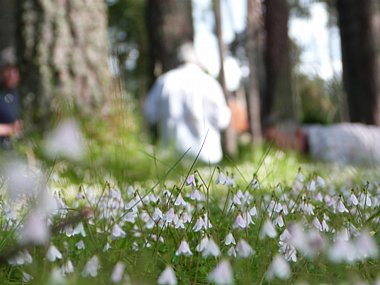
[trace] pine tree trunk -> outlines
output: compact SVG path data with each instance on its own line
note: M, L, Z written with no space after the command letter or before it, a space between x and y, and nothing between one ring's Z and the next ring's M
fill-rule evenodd
M227 103L229 99L229 93L227 89L225 78L224 65L224 48L222 38L222 24L221 9L220 0L214 0L214 9L216 32L217 37L219 52L220 67L219 80L221 85L225 96ZM234 158L238 155L237 134L231 123L224 132L223 135L223 143L225 152L231 157Z
M263 106L264 117L273 114L285 120L296 120L296 113L292 91L291 80L290 49L288 31L289 8L287 2L283 0L265 0L265 19L266 41L265 61L266 71L266 93Z
M104 0L18 0L19 33L18 37L21 62L22 90L27 93L23 95L24 110L30 110L30 118L43 127L49 121L53 112L61 112L67 105L70 109L74 106L82 112L92 112L104 103L108 92L109 82L109 74L107 60L107 27L106 6Z
M192 13L192 7L191 0L148 0L147 13L147 22L149 34L151 50L151 56L152 60L150 65L151 83L160 74L176 67L177 63L177 59L176 57L178 48L185 42L192 42L194 35Z
M249 77L247 98L250 130L252 137L252 142L256 143L262 141L261 130L261 106L259 82L259 71L260 67L259 62L261 55L260 44L263 27L262 18L262 7L261 0L248 0L248 15L247 38L246 48L249 61L250 73Z
M8 47L15 47L15 13L14 4L15 0L0 0L0 51Z
M364 0L360 1L352 0L337 0L337 6L341 39L342 58L343 68L343 76L344 86L347 94L349 114L351 122L357 122L380 125L380 42L379 38L380 34L380 5L378 0Z

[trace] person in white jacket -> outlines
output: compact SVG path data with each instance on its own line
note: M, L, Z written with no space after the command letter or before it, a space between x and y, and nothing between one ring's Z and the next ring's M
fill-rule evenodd
M231 118L231 112L225 100L221 86L215 79L203 71L198 61L194 48L191 43L186 43L179 49L178 58L182 65L159 77L150 91L144 105L144 115L147 121L151 124L158 124L160 137L162 145L168 148L172 147L180 154L186 153L192 157L196 157L203 162L212 164L220 162L223 156L221 141L221 131L229 126Z

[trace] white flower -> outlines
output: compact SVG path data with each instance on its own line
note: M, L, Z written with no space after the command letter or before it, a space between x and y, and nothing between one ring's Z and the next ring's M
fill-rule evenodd
M125 267L124 263L120 262L118 262L115 266L112 273L111 277L111 281L114 283L119 283L122 279L124 272Z
M116 239L121 237L125 237L126 234L121 227L117 224L116 223L113 227L112 232L112 238Z
M66 280L64 275L61 270L57 268L53 268L51 272L49 280L49 284L59 285L63 285L66 284Z
M28 283L32 280L34 279L33 276L23 271L22 274L22 279L23 283Z
M234 246L231 246L228 251L227 254L228 256L232 257L236 257L237 255L236 251Z
M312 222L315 228L316 227L319 231L323 231L322 225L317 217L316 216L313 220L313 222Z
M82 272L82 276L85 277L89 276L94 277L96 277L98 273L99 265L99 260L97 256L95 254L86 264L83 271Z
M236 247L236 249L237 257L242 258L247 258L251 256L255 253L251 246L244 240L242 239L240 239Z
M53 262L58 259L62 259L62 255L60 251L53 245L51 245L48 250L46 256L47 259L51 262Z
M260 187L260 182L255 178L253 178L250 183L250 187L255 190L255 189L259 189Z
M163 214L161 210L157 207L156 207L152 215L152 219L157 222L159 220L163 219Z
M211 229L213 227L208 217L207 212L204 216L204 222L205 226L204 226L206 230L209 229Z
M356 256L356 252L355 247L351 241L349 239L348 232L347 230L343 230L336 236L336 240L333 245L329 248L328 252L328 256L331 261L335 263L339 263L346 262L350 263L354 261Z
M50 237L50 230L47 224L46 218L42 216L37 212L33 211L33 212L29 213L22 228L21 228L19 236L19 242L22 244L26 244L30 243L40 245L46 244Z
M204 227L205 229L205 223L203 219L201 218L203 217L199 217L192 229L193 229L194 232L197 232L203 229Z
M233 203L236 205L241 205L242 203L239 197L237 196L239 195L234 195L233 198Z
M39 188L39 184L42 179L42 175L38 172L34 171L26 162L19 160L11 161L5 165L4 173L3 174L6 179L7 192L10 198L14 200L25 194L30 197L34 195L38 192Z
M52 158L59 157L63 157L75 160L81 159L83 157L85 148L84 145L84 138L77 123L71 119L67 119L61 123L60 123L56 129L46 136L44 143L44 149L47 155Z
M177 285L177 279L174 271L171 266L167 266L163 272L160 275L157 282L160 285Z
M189 175L187 179L186 180L186 184L187 186L192 185L193 187L197 187L196 186L195 176L193 175Z
M374 259L378 257L379 251L376 242L369 232L366 230L362 232L361 232L359 236L356 239L354 245L356 249L357 259L361 260L369 258L374 258Z
M282 228L284 225L284 221L282 215L278 215L274 221L274 225L277 225Z
M273 224L270 220L266 220L261 230L259 235L260 239L263 239L268 236L268 237L273 238L277 236L277 234L276 230L273 225Z
M352 193L349 198L348 203L349 201L349 205L353 205L356 206L360 203L359 202L357 198L354 193Z
M349 212L347 208L346 208L344 204L340 199L337 205L337 209L339 213Z
M181 194L180 193L175 201L175 206L182 206L186 207L187 203L183 198Z
M80 234L84 237L86 237L86 233L84 229L83 223L81 221L74 229L72 235L76 235Z
M69 274L73 272L74 272L74 267L71 261L72 260L67 260L67 261L63 266L62 264L61 270L63 274Z
M83 240L81 240L74 245L79 249L85 249L85 245Z
M270 280L271 280L276 277L283 280L287 280L290 277L291 273L290 267L288 263L282 255L276 255L273 260L266 274L266 277Z
M225 245L229 245L232 244L236 245L236 242L232 234L233 233L230 233L226 236L225 241Z
M233 228L240 228L245 229L247 227L247 223L246 222L240 214L236 217L235 222L233 225Z
M249 214L253 217L253 216L257 216L257 210L255 205L254 207L253 207L249 210Z
M107 242L103 248L103 252L107 252L111 247L109 243Z
M208 281L213 282L218 285L228 285L233 284L233 274L232 269L230 263L226 260L222 260L217 266L208 276Z
M220 255L220 250L216 243L215 242L211 237L207 242L207 243L202 253L202 256L205 257L212 256L216 257Z
M203 200L202 197L201 193L196 189L190 194L190 199L196 201L201 201Z
M196 249L197 252L201 252L205 249L207 245L209 240L207 236L205 236L197 246Z
M169 224L172 223L175 217L175 212L173 208L170 208L166 214L165 213L164 219L168 225Z
M14 265L21 265L28 264L32 263L33 259L32 257L27 250L24 250L11 257L8 261L9 264Z
M227 177L221 172L220 172L217 178L216 183L216 184L220 184L225 185L227 182Z
M177 256L182 255L188 256L192 255L192 253L187 242L185 241L187 240L182 240L182 241L179 247L176 252L176 254Z

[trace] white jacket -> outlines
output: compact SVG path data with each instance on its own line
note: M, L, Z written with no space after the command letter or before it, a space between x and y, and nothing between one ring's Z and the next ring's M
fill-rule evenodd
M220 131L224 129L229 125L231 118L231 113L229 108L226 103L222 89L217 81L206 73L198 66L194 64L188 63L166 73L159 78L150 91L144 106L144 116L150 124L158 123L160 132L161 139L165 146L174 145L176 150L180 153L184 153L189 150L189 154L194 157L200 152L199 159L208 163L218 163L222 158L222 152Z

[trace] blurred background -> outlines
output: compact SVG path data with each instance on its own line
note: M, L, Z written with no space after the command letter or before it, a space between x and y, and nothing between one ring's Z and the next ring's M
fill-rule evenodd
M233 96L248 115L248 127L237 130L239 136L244 134L249 142L261 141L262 122L271 117L303 123L318 123L325 124L348 121L380 125L380 61L379 57L380 37L380 0L374 0L192 0L70 0L58 1L26 0L22 1L0 0L0 50L10 46L16 50L21 76L19 90L26 136L42 133L68 114L82 118L93 127L87 127L88 135L101 141L122 135L118 126L122 126L130 147L135 136L141 139L147 132L141 114L141 107L155 78L176 66L176 49L185 42L193 41L204 69L222 83L228 96ZM222 70L221 57L225 63Z

